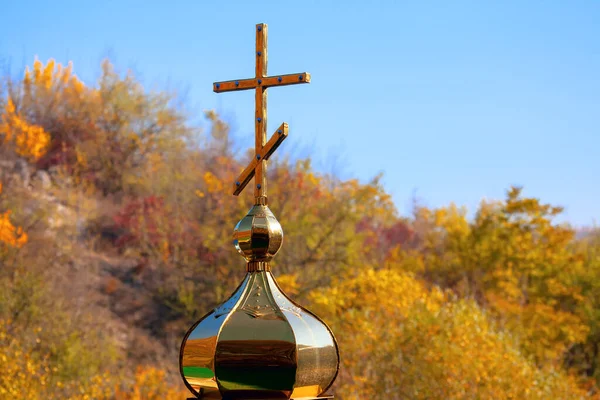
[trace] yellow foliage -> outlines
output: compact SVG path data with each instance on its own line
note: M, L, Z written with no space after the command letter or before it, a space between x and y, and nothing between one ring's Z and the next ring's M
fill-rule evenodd
M354 276L335 280L330 288L314 292L311 296L314 311L328 322L338 337L342 359L342 366L335 391L347 399L381 398L382 393L393 393L402 398L421 399L549 399L586 399L586 392L578 388L576 380L555 369L540 370L520 353L508 332L500 331L485 313L472 302L455 299L437 289L428 289L412 275L397 271L364 269Z
M168 261L171 255L169 240L164 240L161 245L161 252L162 258L165 263L168 263Z
M105 374L92 376L83 382L63 381L60 377L60 370L52 364L48 356L37 353L34 348L25 344L21 338L22 332L16 335L10 333L12 323L8 321L0 319L0 399L38 398L41 392L49 398L84 399L88 400L97 399L106 399L111 398L111 386L109 376ZM33 343L39 344L43 338L40 334L42 329L38 327L32 331L37 335L32 338Z
M117 400L179 400L185 398L186 394L189 398L189 392L186 390L173 388L165 383L165 372L153 367L140 367L137 368L134 385L126 390L117 389L115 396L110 398Z
M213 174L208 171L204 174L203 178L209 193L214 193L219 192L223 190L224 186L223 182Z
M489 307L502 324L511 329L520 339L522 349L542 363L559 361L573 344L584 340L589 331L575 307L583 300L578 285L572 279L573 273L581 270L581 261L570 251L569 246L573 238L573 231L566 227L553 224L551 220L561 209L540 203L537 199L523 198L519 188L511 188L504 202L483 203L473 222L468 221L465 210L460 210L453 205L432 211L424 209L420 210L418 221L429 228L424 237L425 275L430 279L452 289L459 295L472 298Z
M49 358L38 354L22 342L19 337L9 334L11 322L0 320L0 399L38 398L41 392L48 398L59 398L79 400L177 400L186 397L187 391L182 388L174 388L165 382L165 372L156 368L138 366L133 382L124 384L121 377L111 375L105 372L88 377L82 381L66 381L61 377L60 370L51 363ZM40 343L42 336L32 339L36 343ZM42 328L37 328L33 332L40 334Z
M30 398L37 398L40 392L45 391L49 383L50 367L47 360L34 357L29 352L24 352L22 348L13 340L5 329L6 325L5 321L0 321L0 398L5 399Z
M297 295L300 288L300 286L297 280L298 279L297 275L285 274L277 277L277 282L283 291L287 294L292 296Z
M156 172L165 165L163 157L158 153L151 153L148 158L148 162L150 166L150 168L152 172Z
M76 149L75 152L77 162L80 167L85 168L88 166L88 161L86 156L84 152L83 153L80 149Z

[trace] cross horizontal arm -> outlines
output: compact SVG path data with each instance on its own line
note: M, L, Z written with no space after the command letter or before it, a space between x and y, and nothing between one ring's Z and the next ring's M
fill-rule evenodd
M271 137L267 143L263 146L261 150L253 159L240 175L233 186L233 194L237 196L239 195L254 176L256 167L261 160L268 160L273 153L277 148L288 136L288 124L284 122Z
M259 87L265 87L282 86L295 84L310 83L311 78L309 73L303 72L304 73L291 74L259 78L244 79L219 82L215 82L213 85L213 91L217 93L232 91L253 89Z

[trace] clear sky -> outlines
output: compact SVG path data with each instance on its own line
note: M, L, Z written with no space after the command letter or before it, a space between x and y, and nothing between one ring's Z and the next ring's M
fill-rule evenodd
M43 62L52 57L62 63L72 59L76 73L90 84L97 76L101 59L108 55L120 69L133 68L148 86L185 88L193 110L216 109L234 124L235 135L253 146L253 92L214 94L211 85L215 81L254 76L254 24L263 22L269 25L269 74L281 74L306 71L312 74L312 84L269 89L269 133L284 121L290 123L290 137L279 150L297 156L312 154L316 168L366 180L383 171L385 188L393 195L401 213L409 212L413 192L429 206L442 206L452 202L474 209L482 198L502 198L510 184L523 185L526 194L566 208L565 219L579 226L600 222L600 1L413 1L172 1L83 0L72 1L2 0L0 8L0 57L10 61L14 72L32 63L36 54Z

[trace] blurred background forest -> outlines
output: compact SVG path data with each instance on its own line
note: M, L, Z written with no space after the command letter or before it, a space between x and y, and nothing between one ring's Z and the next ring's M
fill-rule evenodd
M237 156L228 123L214 112L206 112L205 130L192 124L184 102L173 93L145 90L132 73L120 73L106 60L96 85L85 85L73 72L73 66L38 60L16 79L5 75L0 90L0 398L145 399L182 399L186 394L178 374L179 342L192 323L228 296L244 276L244 263L231 244L232 229L253 202L251 190L238 198L231 195L230 186L251 155ZM520 187L507 187L504 199L484 201L471 214L457 205L429 209L415 199L411 215L401 216L377 176L368 183L315 171L309 158L298 160L279 156L269 164L271 207L285 229L285 244L274 261L273 272L288 295L321 316L332 328L341 344L342 368L332 392L340 399L600 399L600 229L579 230L558 221L563 208L525 195Z

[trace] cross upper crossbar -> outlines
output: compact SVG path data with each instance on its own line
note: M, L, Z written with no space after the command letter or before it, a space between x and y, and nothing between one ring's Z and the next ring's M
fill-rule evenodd
M213 84L213 91L217 93L232 91L253 89L259 87L267 88L269 87L290 85L302 83L310 83L310 74L305 72L301 73L259 78L242 79L229 81L217 82Z
M309 73L304 72L300 73L274 76L267 76L267 24L256 24L256 50L255 54L256 62L255 74L254 78L225 81L213 83L213 91L219 93L231 91L255 89L255 157L242 172L234 184L233 189L233 194L238 196L254 176L255 180L255 196L257 204L266 204L267 193L266 189L266 162L273 153L288 135L288 124L284 122L267 142L266 138L267 118L267 94L266 89L270 87L309 83L311 78Z

